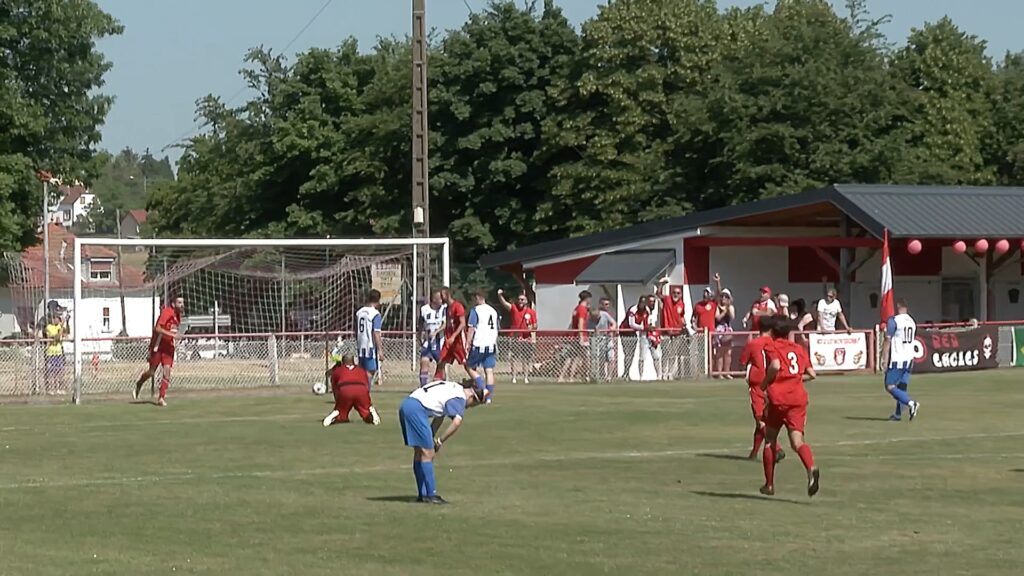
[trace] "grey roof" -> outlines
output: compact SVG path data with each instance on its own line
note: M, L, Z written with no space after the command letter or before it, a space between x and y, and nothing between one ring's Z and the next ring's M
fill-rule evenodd
M1024 188L994 187L880 186L876 185L837 185L833 188L894 237L985 238L994 239L1024 237Z
M595 261L576 277L576 282L584 284L598 283L619 284L648 284L675 262L675 251L670 249L663 250L627 250L609 253L599 256Z
M687 215L589 235L552 241L482 256L479 262L482 267L488 268L571 255L575 253L605 249L612 250L617 246L681 233L742 218L774 213L824 203L832 204L875 237L881 238L886 228L894 238L1024 238L1024 188L879 185L841 184L742 204L693 213Z

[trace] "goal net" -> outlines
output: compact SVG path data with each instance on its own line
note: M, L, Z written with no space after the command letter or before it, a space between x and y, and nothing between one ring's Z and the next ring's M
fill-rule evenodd
M425 301L424 287L436 289L449 282L448 239L324 240L129 240L78 238L56 255L52 241L50 262L44 267L25 254L6 256L11 296L19 323L33 328L38 372L24 384L38 392L87 394L128 392L148 360L151 332L161 307L180 296L186 303L171 381L174 389L206 389L309 385L323 377L330 356L354 351L355 312L363 306L370 288L380 290L387 372L408 381L419 354L415 334L419 302ZM45 328L56 321L64 323L63 355L68 365L59 369ZM45 295L46 285L40 269L49 269L49 295Z

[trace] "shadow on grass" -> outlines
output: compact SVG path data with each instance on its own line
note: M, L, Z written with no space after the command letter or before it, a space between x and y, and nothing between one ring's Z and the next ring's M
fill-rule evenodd
M136 405L148 405L159 406L158 402L155 400L134 400L129 404Z
M750 460L748 457L735 454L709 453L701 453L696 455L699 457L736 461L753 462L758 462L760 459Z
M844 416L843 418L846 420L861 421L884 422L889 422L889 417L873 417L851 416Z
M400 495L398 496L376 496L367 498L367 500L377 502L402 503L417 503L417 496Z
M767 496L743 493L731 493L703 491L691 491L695 495L714 498L727 499L755 500L759 501L785 503L789 504L807 506L807 502Z
M1010 470L1011 472L1024 473L1024 469L1017 468L1019 469L1012 469Z

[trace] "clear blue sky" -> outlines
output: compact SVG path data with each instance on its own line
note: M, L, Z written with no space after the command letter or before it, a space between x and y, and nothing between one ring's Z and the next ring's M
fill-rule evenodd
M326 0L122 0L97 0L99 6L125 24L124 35L102 41L99 47L113 63L104 92L117 97L103 130L101 147L117 151L128 145L140 151L147 148L159 156L160 149L193 131L194 101L209 92L228 98L244 86L237 73L246 49L260 44L280 52L324 4ZM1017 0L869 0L874 15L892 14L892 23L885 29L891 41L902 43L910 29L948 14L962 28L987 40L991 56L1001 57L1005 51L1024 51L1024 38L1018 30L1024 19L1024 2ZM329 47L352 35L364 46L372 45L377 36L404 35L411 29L411 0L334 0L288 51L289 56L314 46ZM428 26L442 31L460 26L471 8L481 10L486 0L428 0ZM556 0L573 22L578 24L596 13L600 0ZM761 3L756 0L720 0L720 5L751 5ZM166 151L174 160L180 155L176 150Z

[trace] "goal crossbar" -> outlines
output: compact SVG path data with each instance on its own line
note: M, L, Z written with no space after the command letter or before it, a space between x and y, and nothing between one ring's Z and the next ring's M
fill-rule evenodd
M449 238L336 238L314 239L239 239L173 238L165 239L88 237L75 239L73 245L73 310L79 310L83 295L83 248L87 246L136 247L164 247L201 248L205 247L236 248L247 248L264 247L268 248L335 247L439 247L441 254L441 275L444 286L451 283L451 247ZM74 385L73 401L80 404L83 363L83 332L75 322L73 333L74 351L73 357ZM419 297L418 283L414 280L411 284L413 310ZM412 251L412 268L417 271L417 249ZM418 314L412 314L413 332L417 329Z

